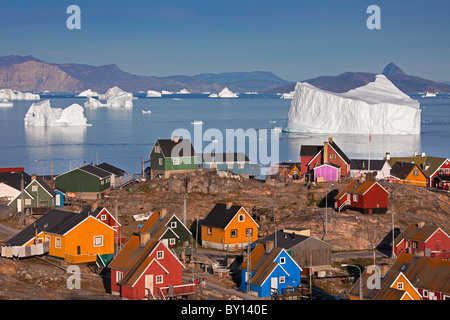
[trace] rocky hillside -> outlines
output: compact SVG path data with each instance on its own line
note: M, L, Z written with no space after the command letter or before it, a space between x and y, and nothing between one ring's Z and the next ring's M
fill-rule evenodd
M423 221L441 226L446 232L450 232L450 194L434 192L421 187L389 184L384 185L391 194L390 207L387 214L377 215L364 215L357 212L349 211L339 213L333 210L332 197L347 184L339 183L332 187L329 183L318 184L308 189L304 184L296 183L285 185L281 183L269 184L254 180L248 180L231 176L223 177L214 172L201 172L196 174L182 175L166 180L145 182L135 185L130 191L122 190L112 190L109 198L98 204L109 207L114 212L116 198L118 211L125 235L130 234L139 226L131 216L135 214L164 209L175 212L181 220L184 214L184 196L187 191L186 222L195 231L195 220L204 218L217 202L231 202L244 206L248 212L252 214L260 226L260 236L264 236L279 228L288 227L310 228L311 234L332 244L335 251L360 250L370 250L369 242L381 249L388 248L391 242L392 222L392 211L394 214L396 235L410 223ZM326 214L328 219L327 228L329 233L325 234L325 226ZM328 211L325 206L325 197L328 192Z

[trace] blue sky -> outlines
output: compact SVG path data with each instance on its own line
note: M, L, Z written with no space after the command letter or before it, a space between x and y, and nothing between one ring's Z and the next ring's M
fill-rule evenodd
M95 0L11 1L1 0L0 23L0 34L2 41L0 56L13 54L22 55L32 55L47 62L56 63L68 62L98 65L115 63L126 72L145 75L163 76L179 74L193 75L205 72L254 71L270 71L287 80L298 81L322 75L335 75L348 71L381 72L386 64L394 62L410 74L434 80L450 80L450 18L450 0L417 1L355 0L276 0L270 1L236 0L176 0L158 1L148 0L114 1ZM81 30L70 30L66 28L67 7L74 4L81 8ZM367 7L374 4L381 8L381 30L370 30L366 27Z

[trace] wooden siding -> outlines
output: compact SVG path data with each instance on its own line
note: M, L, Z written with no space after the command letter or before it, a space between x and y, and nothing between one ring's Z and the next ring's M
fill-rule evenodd
M88 173L81 170L76 169L56 177L55 180L55 184L56 188L63 190L66 192L100 192L105 190L110 187L110 178L102 179L98 177Z

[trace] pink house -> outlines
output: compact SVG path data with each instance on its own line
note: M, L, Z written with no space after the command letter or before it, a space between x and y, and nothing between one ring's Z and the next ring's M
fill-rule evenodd
M314 181L318 182L327 181L337 181L339 180L341 167L338 165L331 163L327 163L323 164L313 168L313 177Z

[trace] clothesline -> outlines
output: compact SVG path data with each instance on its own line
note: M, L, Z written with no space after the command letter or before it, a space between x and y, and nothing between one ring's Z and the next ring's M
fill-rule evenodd
M12 258L21 258L25 257L42 255L49 252L49 242L45 242L43 243L39 243L34 245L24 246L1 246L1 257Z

